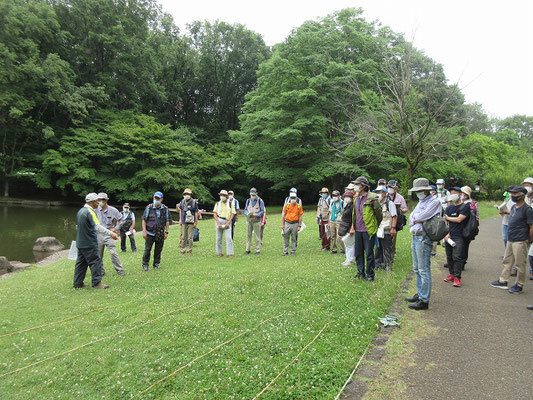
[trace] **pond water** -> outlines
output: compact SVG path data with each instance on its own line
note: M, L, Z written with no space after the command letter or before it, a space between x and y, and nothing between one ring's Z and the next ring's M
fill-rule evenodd
M80 207L27 206L0 204L0 256L4 256L11 261L33 262L37 260L32 249L36 239L45 236L54 236L68 249L72 240L75 240L76 232L76 214ZM140 230L141 209L134 209L137 218L136 229Z

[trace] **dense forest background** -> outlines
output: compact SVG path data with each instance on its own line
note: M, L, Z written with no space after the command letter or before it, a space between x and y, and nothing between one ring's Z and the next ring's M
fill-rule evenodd
M212 201L221 188L232 189L244 196L253 185L268 202L279 202L292 185L305 197L315 198L320 186L340 189L361 173L375 183L380 177L398 179L404 193L413 177L445 178L447 182L481 187L478 197L498 197L506 186L533 175L533 116L516 115L505 119L490 119L479 104L466 104L458 84L448 82L442 67L389 28L364 20L361 9L346 9L318 20L304 23L279 44L269 48L261 36L242 25L194 20L183 33L154 0L0 0L0 181L4 196L77 197L91 191L105 191L116 201L147 202L154 190L162 190L167 197L177 199L184 188L190 186L201 201Z

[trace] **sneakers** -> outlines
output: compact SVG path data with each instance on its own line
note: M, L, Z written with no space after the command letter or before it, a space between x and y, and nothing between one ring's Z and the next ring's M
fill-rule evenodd
M366 277L364 280L364 282L370 282L374 281L374 277Z
M529 310L533 310L533 305L529 305L525 307L528 309Z
M155 269L161 269L161 268L160 264L154 264L153 267Z
M417 292L414 296L410 297L406 297L405 299L407 302L414 303L418 301L419 299L418 293Z
M246 255L250 254L250 251L248 250L243 253Z
M363 279L366 277L362 274L358 273L353 277L351 278L353 279Z
M498 280L491 283L490 282L490 286L497 288L504 289L508 289L508 283L506 282L501 282Z
M520 294L522 292L523 288L517 284L516 284L509 289L509 293L514 294Z
M449 283L453 281L454 281L454 276L450 274L450 275L447 276L444 280L444 281Z
M346 260L341 264L344 266L348 266L352 265L352 262L348 260Z
M429 308L428 306L428 302L425 302L419 299L417 301L408 305L409 308L415 310L425 310Z
M148 265L144 265L142 266L143 270L144 271L148 271L149 270Z
M109 285L104 284L101 282L100 282L96 285L92 287L95 289L108 289L109 287Z
M453 286L456 287L461 287L461 279L459 278L454 278L453 282Z

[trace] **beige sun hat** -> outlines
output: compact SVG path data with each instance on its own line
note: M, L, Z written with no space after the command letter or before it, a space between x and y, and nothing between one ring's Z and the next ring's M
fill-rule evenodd
M461 192L469 196L470 199L471 197L472 189L468 186L465 186L461 187Z
M187 194L192 195L192 193L191 189L187 188L183 191L183 195Z
M323 187L319 193L321 194L324 193L329 193L329 192L328 188L324 187Z
M219 193L220 196L225 195L223 196L228 196L228 191L226 190L221 190Z
M429 191L433 190L429 185L429 180L425 178L418 178L413 181L413 187L408 191L410 192Z

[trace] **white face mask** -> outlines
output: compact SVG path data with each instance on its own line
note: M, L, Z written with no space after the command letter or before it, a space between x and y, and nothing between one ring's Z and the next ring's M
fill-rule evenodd
M393 188L388 188L387 190L390 195L391 193L391 195L395 193L395 189Z
M255 194L250 194L250 196L253 200L254 199L258 196Z
M99 200L98 205L103 208L105 204L105 202L104 201L100 201Z
M229 198L229 200L233 200L234 196L232 195L230 195Z
M464 201L468 200L467 195L463 194L461 196L461 200Z
M332 201L335 202L336 202L340 199L339 198L335 196L336 197L332 197Z
M296 202L296 198L295 200L294 198L290 200L291 204L296 204L297 200Z
M347 205L351 203L353 199L350 197L345 197L344 200L344 204Z
M533 191L533 187L529 186L527 186L525 187L528 193L532 193Z
M220 196L220 200L223 202L225 202L227 199L227 197L225 196Z
M425 192L416 192L416 196L417 196L419 200L422 200L426 198L426 196Z
M384 200L385 196L384 194L379 194L379 201L382 202Z
M440 189L444 188L443 187L443 185L441 184L437 184L437 188Z
M457 194L450 194L448 197L448 199L449 201L454 203L458 201L459 199L459 195Z
M184 199L187 201L191 199L191 196L187 194L188 195L184 195Z
M129 212L129 208L127 207L123 207L123 211L126 213Z
M361 186L357 185L354 186L354 190L357 194L358 193L361 191Z

